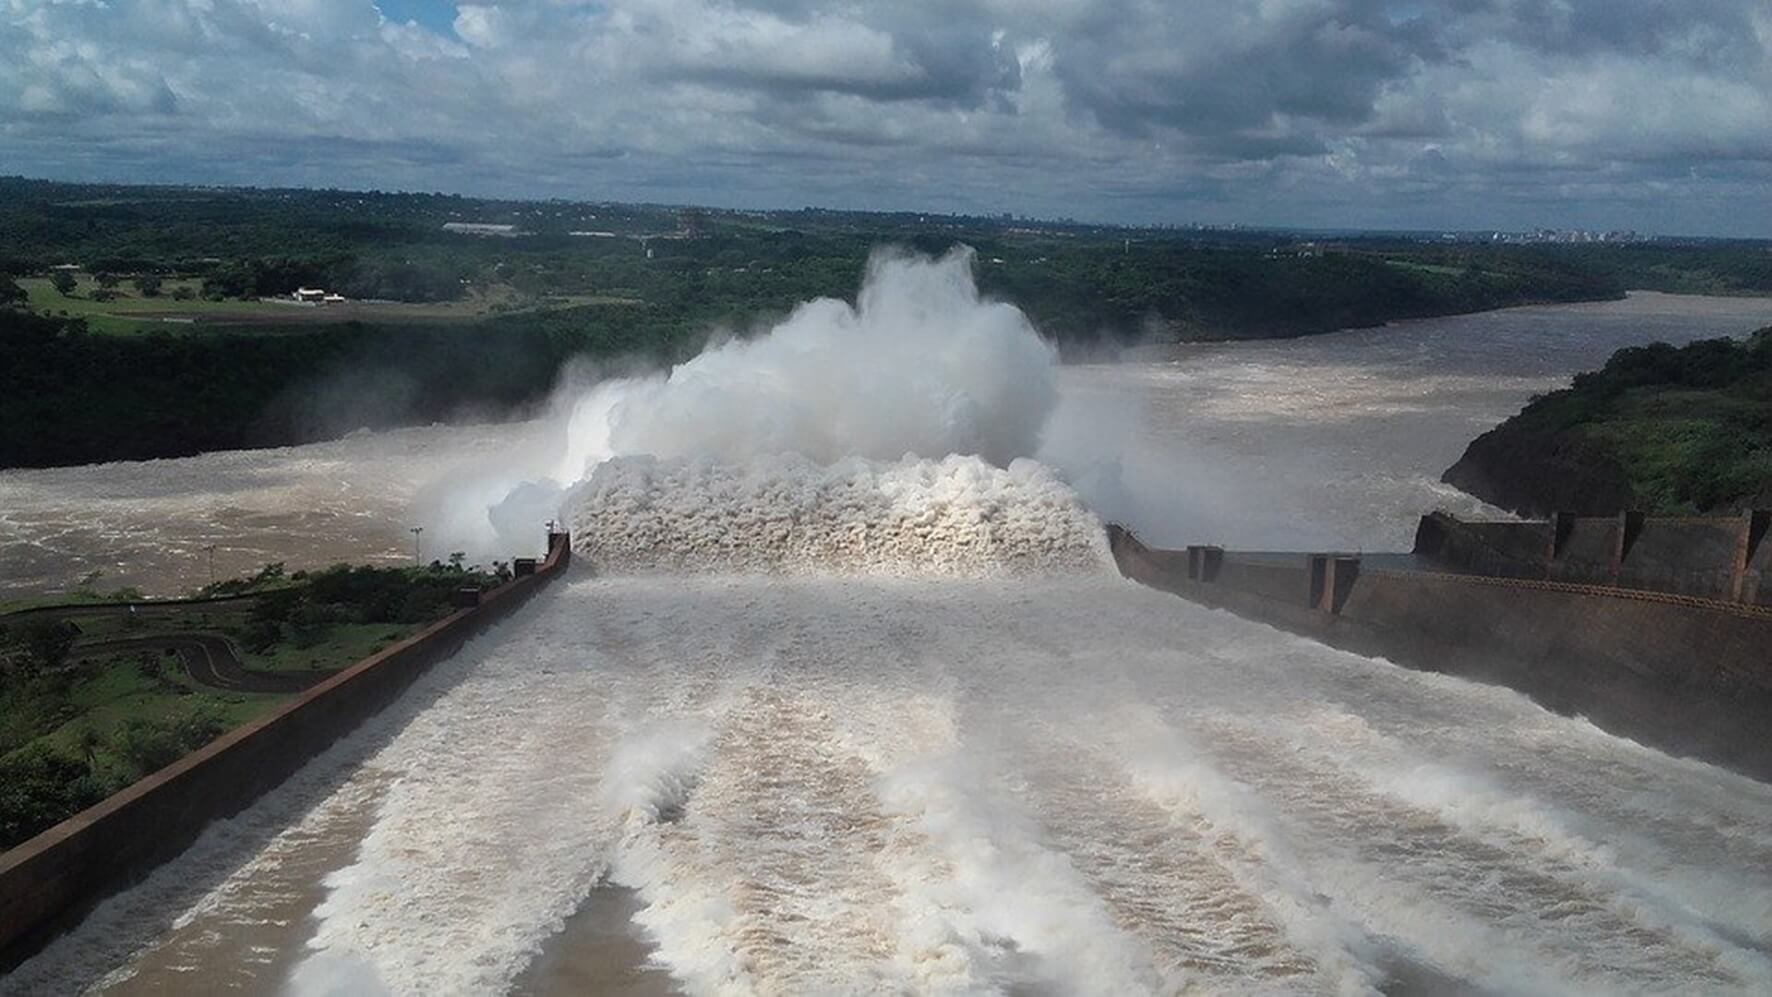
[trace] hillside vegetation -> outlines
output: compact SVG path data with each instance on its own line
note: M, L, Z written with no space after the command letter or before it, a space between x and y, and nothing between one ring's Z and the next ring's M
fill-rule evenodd
M1578 375L1570 388L1539 397L1518 414L1474 441L1443 480L1497 505L1534 516L1559 511L1606 515L1630 508L1658 514L1717 513L1772 505L1772 327L1743 340L1719 339L1698 341L1679 349L1666 344L1620 350L1598 371Z
M545 396L564 363L576 357L648 364L683 360L717 334L751 334L813 297L853 297L870 253L885 245L938 254L961 242L976 249L976 276L983 293L1018 305L1066 355L1088 356L1132 342L1282 337L1523 304L1619 298L1627 286L1772 293L1764 248L1756 245L1544 247L1372 238L1305 240L1287 233L1196 229L1129 229L995 217L805 211L739 212L593 203L492 201L436 194L115 186L0 178L0 425L0 468L173 456L218 449L306 442L358 429L513 413ZM288 295L303 286L342 293L345 303L297 305Z

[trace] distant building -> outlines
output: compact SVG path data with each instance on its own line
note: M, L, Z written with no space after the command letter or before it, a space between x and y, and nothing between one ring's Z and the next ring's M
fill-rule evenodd
M292 299L301 302L320 303L326 298L326 292L322 289L308 288L302 287L292 293Z
M328 292L322 298L323 303L342 303L347 300L342 294Z

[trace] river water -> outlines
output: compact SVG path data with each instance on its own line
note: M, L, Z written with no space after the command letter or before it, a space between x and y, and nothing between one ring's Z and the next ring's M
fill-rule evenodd
M576 542L612 570L575 572L432 673L391 710L3 980L0 993L278 993L1762 993L1772 990L1772 788L1621 740L1504 691L1343 653L1123 582L1107 564L1094 516L1059 497L1038 470L998 472L954 460L750 475L621 464L577 511ZM1772 321L1772 302L1635 296L1626 303L1514 310L1292 342L1186 348L1126 365L1068 368L1048 448L1071 467L1085 466L1106 408L1140 427L1132 440L1094 442L1125 484L1121 510L1156 541L1381 548L1405 544L1423 507L1480 508L1434 481L1474 433L1622 344L1744 332ZM435 469L520 445L536 427L434 428L254 454L2 475L6 569L49 580L125 556L189 568L194 539L271 558L398 556ZM804 535L806 521L901 554L887 565ZM738 523L761 539L741 549L707 546ZM894 495L894 516L881 518L861 493Z
M1220 542L1236 546L1382 548L1408 545L1419 512L1438 505L1469 513L1483 507L1437 480L1473 437L1622 346L1743 334L1772 323L1772 302L1760 298L1711 298L1635 293L1627 301L1505 310L1292 340L1173 347L1142 351L1134 363L1066 367L1060 374L1066 394L1117 408L1123 416L1106 442L1098 419L1072 418L1064 408L1048 431L1048 446L1085 462L1098 451L1121 459L1120 471L1139 498L1111 511L1159 543ZM68 588L96 569L101 589L131 584L153 594L178 594L209 581L211 545L216 576L229 577L283 559L293 568L343 561L396 563L412 555L415 525L426 561L457 546L427 496L492 456L546 444L551 428L537 424L422 427L305 446L54 469L0 471L0 597ZM487 559L532 551L474 551Z

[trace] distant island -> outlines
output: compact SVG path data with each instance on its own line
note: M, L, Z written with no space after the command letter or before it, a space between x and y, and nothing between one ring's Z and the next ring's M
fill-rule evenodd
M1628 508L1654 514L1720 513L1772 506L1772 326L1744 340L1706 339L1678 348L1662 343L1620 350L1598 371L1576 375L1571 387L1536 398L1519 413L1472 442L1461 459L1444 473L1443 480L1488 502L1527 515L1542 516L1559 511L1602 516Z
M1133 343L1286 337L1525 304L1617 299L1627 288L1710 294L1772 294L1772 269L1764 244L1710 240L1515 244L1426 235L1317 234L1232 228L1127 228L1019 218L820 210L746 211L562 201L498 201L439 194L105 185L0 177L0 447L0 468L190 455L202 451L308 442L352 431L517 411L542 399L564 363L576 357L667 363L694 355L717 330L746 334L815 296L853 297L869 252L887 244L935 254L960 243L974 247L982 292L1018 305L1067 356L1094 356Z

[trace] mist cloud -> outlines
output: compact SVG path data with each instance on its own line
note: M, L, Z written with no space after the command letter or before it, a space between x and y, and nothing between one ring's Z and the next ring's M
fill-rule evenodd
M959 246L938 259L887 249L872 254L855 303L829 299L809 301L760 337L723 342L664 373L596 380L594 370L567 377L540 423L552 429L533 450L448 478L419 502L447 542L477 553L532 539L538 524L567 510L571 493L612 458L642 456L668 461L706 459L738 467L785 455L824 466L849 458L886 462L966 455L1003 469L1040 452L1048 422L1058 405L1056 348L1039 336L1018 307L981 298L973 278L973 252Z

